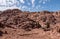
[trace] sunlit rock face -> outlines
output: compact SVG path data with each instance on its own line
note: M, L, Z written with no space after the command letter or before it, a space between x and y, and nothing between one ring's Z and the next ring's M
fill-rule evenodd
M46 39L44 38L49 39L51 38L54 39L59 39L60 37L60 11L54 12L45 11L39 12L26 12L28 11L24 12L18 9L7 9L9 10L1 11L0 14L1 12L0 17L0 38L3 39L32 39L34 38L41 39L39 38ZM51 36L51 34L52 34L52 35ZM42 36L43 36L43 37L42 38ZM52 38L52 37L53 37L54 38Z

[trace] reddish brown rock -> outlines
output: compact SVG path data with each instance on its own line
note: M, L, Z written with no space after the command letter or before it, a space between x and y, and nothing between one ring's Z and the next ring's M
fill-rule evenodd
M0 38L3 39L60 39L60 12L59 11L55 12L44 11L38 12L30 12L24 11L24 12L18 9L11 9L13 10L10 9L8 10L7 10L0 12Z

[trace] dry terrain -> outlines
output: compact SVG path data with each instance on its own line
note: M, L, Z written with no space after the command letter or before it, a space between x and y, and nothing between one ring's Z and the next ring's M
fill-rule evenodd
M10 10L0 11L0 39L60 39L60 11L54 12L45 11L37 12L28 12L24 11L24 12L18 9L11 9L13 10L8 9Z

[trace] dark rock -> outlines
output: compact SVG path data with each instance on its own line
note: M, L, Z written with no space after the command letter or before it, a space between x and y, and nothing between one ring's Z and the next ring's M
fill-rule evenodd
M0 32L0 36L3 36L4 33L1 31Z

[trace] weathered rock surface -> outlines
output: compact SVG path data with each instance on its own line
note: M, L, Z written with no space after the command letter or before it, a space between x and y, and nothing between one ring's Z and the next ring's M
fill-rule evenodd
M60 12L51 12L47 11L37 12L21 12L23 11L16 9L12 9L14 10L9 10L1 11L0 14L0 38L3 39L60 39Z

